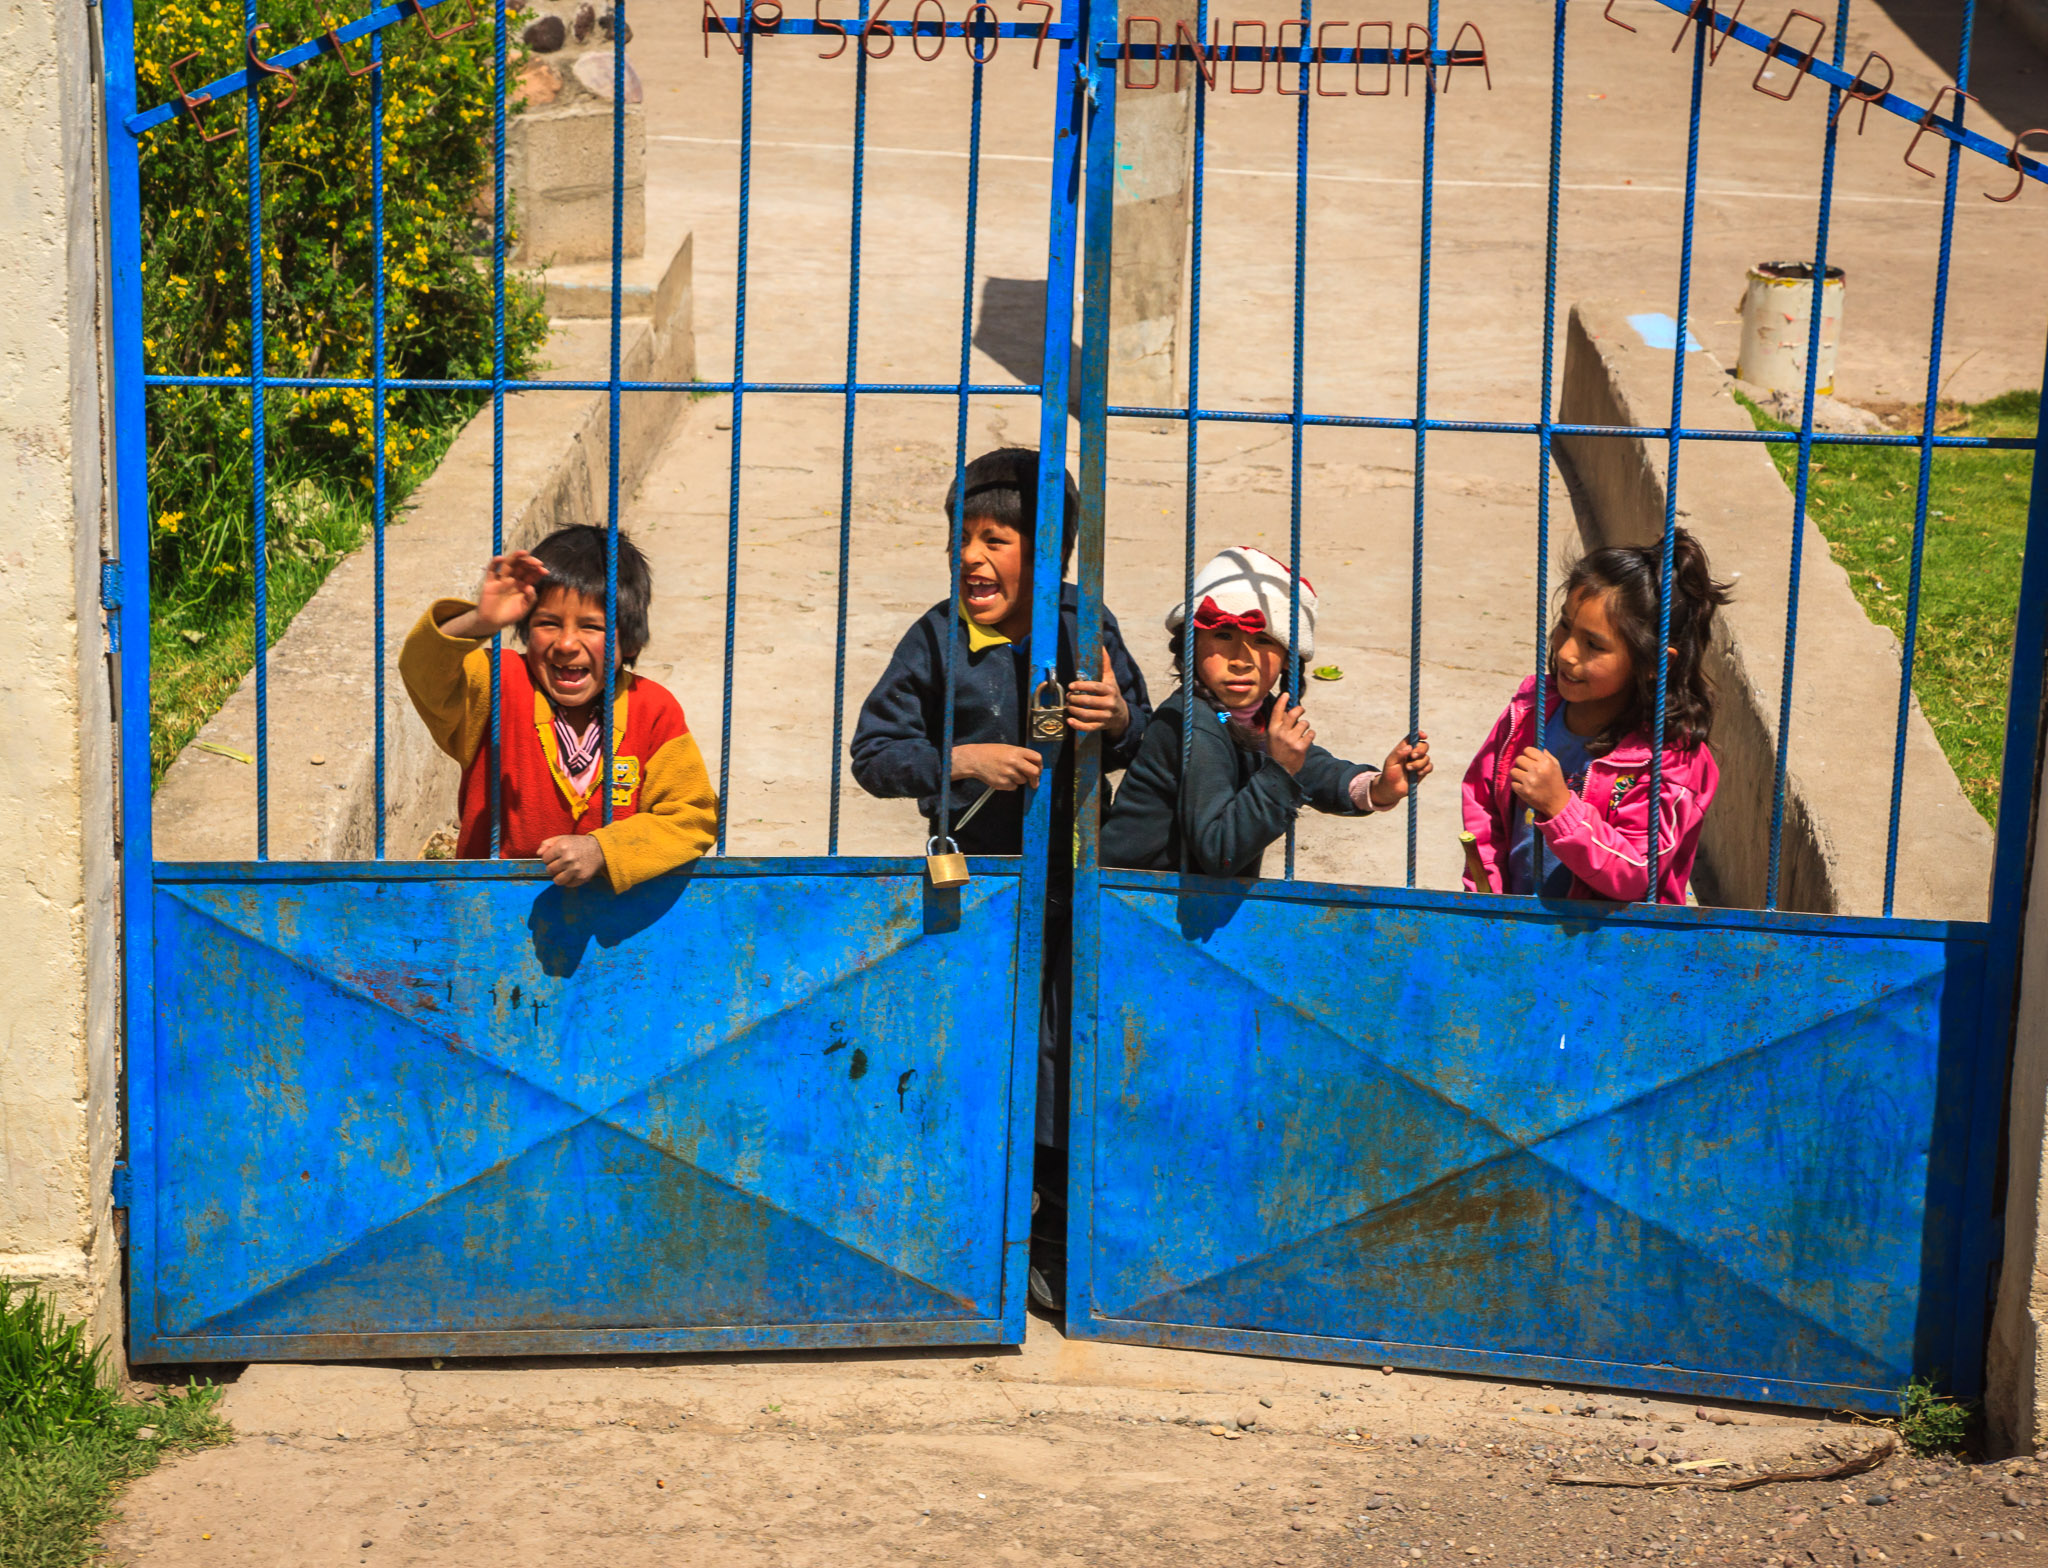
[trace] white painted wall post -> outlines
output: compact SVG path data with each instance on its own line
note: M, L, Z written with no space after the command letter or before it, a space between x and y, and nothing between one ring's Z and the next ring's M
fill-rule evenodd
M91 33L101 14L77 0L24 0L0 13L0 53L40 65L17 72L0 112L0 291L13 303L0 386L0 448L9 518L0 534L0 616L18 637L17 676L0 683L0 726L11 742L0 750L0 930L6 931L8 980L0 1026L0 1277L46 1285L63 1307L118 1342L120 1308L109 1184L118 1138L118 965L113 788L114 737L105 627L98 606L105 507L100 265L99 91Z

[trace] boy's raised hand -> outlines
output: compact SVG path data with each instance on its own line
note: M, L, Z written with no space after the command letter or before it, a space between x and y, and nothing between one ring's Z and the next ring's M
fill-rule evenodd
M1039 781L1042 765L1039 753L1030 748L996 743L955 745L952 752L952 778L957 779L975 779L996 791L1009 791L1036 785Z
M580 886L590 881L603 871L605 863L602 847L593 835L555 835L538 845L537 854L555 884L564 887Z
M525 551L515 551L490 559L479 588L477 607L439 624L442 632L450 637L483 638L521 623L537 603L539 587L549 579L549 569L534 555Z
M1268 751L1273 760L1291 775L1298 774L1315 739L1315 733L1307 722L1302 708L1291 705L1291 694L1282 692L1274 701L1268 723Z
M1521 752L1512 766L1510 781L1512 793L1547 819L1561 812L1572 798L1558 762L1549 752L1529 746Z
M487 624L499 630L516 625L530 613L537 601L539 587L549 576L548 569L537 556L525 551L515 551L494 558L488 563L479 592L477 614Z
M1407 797L1413 787L1434 770L1426 733L1418 731L1412 742L1404 739L1387 755L1382 771L1374 777L1369 791L1373 806L1379 810L1389 809Z
M1076 680L1069 684L1066 694L1067 723L1072 730L1084 733L1099 731L1112 741L1120 739L1129 727L1130 711L1111 670L1107 654L1104 650L1100 656L1101 677L1093 680Z

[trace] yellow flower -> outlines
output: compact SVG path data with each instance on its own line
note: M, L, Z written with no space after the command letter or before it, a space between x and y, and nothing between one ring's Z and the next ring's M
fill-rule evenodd
M160 532L170 535L178 534L185 514L181 512L175 512L164 516L158 520L158 528Z

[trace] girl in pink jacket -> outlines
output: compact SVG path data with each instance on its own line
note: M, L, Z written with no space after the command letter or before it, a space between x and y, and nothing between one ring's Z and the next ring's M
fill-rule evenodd
M1650 816L1660 588L1659 548L1609 547L1586 554L1567 574L1560 617L1552 633L1543 748L1536 747L1535 676L1526 679L1474 758L1463 782L1463 818L1487 877L1483 891L1530 894L1553 898L1640 902L1648 892L1647 826ZM1728 602L1728 588L1712 579L1704 549L1682 528L1675 534L1659 829L1657 902L1684 904L1704 818L1718 785L1718 768L1708 747L1715 694L1702 666L1717 608Z

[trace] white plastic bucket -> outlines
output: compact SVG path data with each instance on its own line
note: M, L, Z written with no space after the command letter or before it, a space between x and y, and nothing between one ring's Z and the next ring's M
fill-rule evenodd
M1750 270L1741 312L1742 333L1736 374L1743 380L1769 390L1804 395L1813 272L1810 262L1764 262ZM1824 284L1816 389L1818 394L1832 394L1842 319L1845 279L1842 268L1829 266Z

